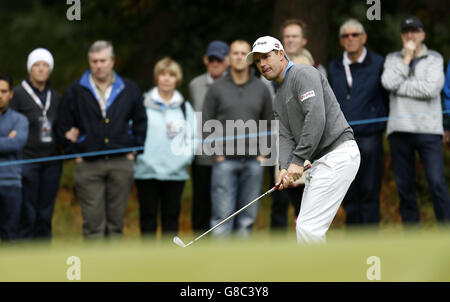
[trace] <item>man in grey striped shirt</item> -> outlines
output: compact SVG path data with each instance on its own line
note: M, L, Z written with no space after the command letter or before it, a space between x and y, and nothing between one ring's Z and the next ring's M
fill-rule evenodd
M288 187L303 174L305 160L312 162L312 168L308 171L301 206L296 225L298 243L316 243L325 242L325 236L350 185L356 176L360 162L360 155L358 147L354 140L353 131L346 120L327 80L316 68L302 64L296 65L289 61L280 42L273 37L266 36L257 39L246 59L250 63L254 63L264 77L277 83L278 87L274 103L274 111L275 117L279 122L279 136L280 142L279 153L280 173L276 182L281 190Z

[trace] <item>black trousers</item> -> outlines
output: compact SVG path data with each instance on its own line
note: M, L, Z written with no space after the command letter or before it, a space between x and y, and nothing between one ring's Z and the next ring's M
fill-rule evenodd
M157 221L159 209L161 214L162 233L177 233L179 225L179 218L181 206L181 199L185 182L186 181L161 181L153 179L145 180L141 180L135 179L140 207L140 226L141 234L146 235L155 234L157 229Z
M51 226L55 202L57 196L62 169L62 163L58 161L49 163L36 163L23 166L22 179L22 188L23 200L21 214L21 219L19 233L22 238L31 239L31 238L50 239L52 235Z
M199 232L204 231L210 228L211 208L211 179L212 167L204 165L198 165L194 163L192 167L193 198L192 217L192 224L194 232Z
M360 150L361 158L360 168L343 201L343 206L346 212L346 222L348 225L355 224L366 224L378 225L380 218L380 198L383 164L383 150L382 133L378 133L370 136L355 136L356 141Z
M280 191L276 191L271 194L272 198L271 215L271 229L274 230L287 227L287 213L290 202L294 206L295 212L295 216L299 215L300 210L301 200L304 188L304 185L301 186L290 188ZM270 174L271 184L275 184L275 180L274 171L275 167L270 167L269 172Z

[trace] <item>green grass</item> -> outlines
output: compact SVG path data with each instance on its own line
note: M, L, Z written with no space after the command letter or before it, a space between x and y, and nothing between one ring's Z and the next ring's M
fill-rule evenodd
M327 244L306 246L296 245L295 234L291 233L277 236L259 234L248 240L238 240L218 241L208 238L200 240L185 249L172 244L171 237L142 240L132 239L100 243L83 243L79 241L55 241L50 245L3 246L0 250L0 282L19 281L68 281L66 274L70 266L66 262L69 256L76 256L80 258L81 281L136 282L309 282L333 282L337 281L368 282L367 272L371 265L366 263L369 257L376 256L380 259L380 281L391 282L401 281L406 282L450 282L450 233L442 231L405 231L388 229L376 232L370 231L333 231L329 233ZM193 237L185 236L183 240L187 243Z
M388 147L385 141L385 160L381 200L381 220L378 231L347 230L345 226L345 212L340 209L328 233L327 245L299 246L296 243L292 205L289 210L288 229L284 232L274 235L269 231L271 198L267 197L261 201L259 213L254 226L254 236L247 240L215 241L207 236L188 248L182 249L172 243L172 237L163 237L160 233L155 237L141 240L139 232L139 207L134 186L129 198L123 240L93 244L84 243L81 234L82 219L81 212L74 190L73 181L73 161L65 161L53 219L53 242L49 244L31 244L7 245L0 242L0 281L67 281L66 273L70 265L66 264L68 256L78 256L81 260L81 281L160 281L167 282L184 281L195 282L224 281L250 281L288 282L313 281L368 281L366 274L369 267L366 260L371 256L378 256L381 262L381 281L450 281L450 232L445 232L437 228L428 188L419 160L417 166L418 199L422 224L420 231L403 231L401 224L396 186L393 178ZM190 221L192 202L191 184L188 180L183 193L180 220L180 236L186 243L194 238ZM444 166L450 167L450 152L447 148L444 152ZM266 172L263 191L270 187L268 174ZM445 171L446 180L450 179L450 168Z

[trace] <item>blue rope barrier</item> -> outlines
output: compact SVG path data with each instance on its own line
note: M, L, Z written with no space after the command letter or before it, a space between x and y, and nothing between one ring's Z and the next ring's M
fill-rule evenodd
M55 161L73 159L79 157L90 157L126 153L137 151L143 151L145 147L132 147L130 148L125 148L82 153L46 157L13 161L5 162L0 162L0 167L15 165L20 165L37 163ZM394 120L410 118L415 118L423 116L427 116L441 114L450 114L450 110L445 110L443 111L411 115L407 116L402 116L386 117L353 121L349 122L350 126L384 122L390 120ZM207 143L221 141L226 141L238 139L245 139L255 137L271 136L275 134L271 131L268 132L225 137L207 139L199 141L202 143Z

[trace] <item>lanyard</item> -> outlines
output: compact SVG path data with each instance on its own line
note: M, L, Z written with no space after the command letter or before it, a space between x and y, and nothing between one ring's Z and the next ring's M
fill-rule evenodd
M348 86L351 88L352 88L353 81L350 65L354 63L349 59L348 55L349 54L345 51L343 55L343 63L345 70L346 77ZM367 51L365 47L363 48L363 52L355 63L363 63L364 59L365 60L367 53Z
M51 92L49 89L46 96L46 100L45 107L44 106L39 98L35 93L28 83L24 80L23 80L21 84L22 86L26 91L32 98L37 105L43 110L43 116L47 117L46 116L47 112L50 107L51 99Z

